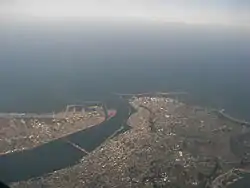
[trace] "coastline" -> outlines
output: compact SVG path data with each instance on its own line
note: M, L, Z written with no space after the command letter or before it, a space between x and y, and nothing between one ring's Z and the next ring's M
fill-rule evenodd
M95 126L97 126L105 121L105 119L104 119L101 121L96 124L95 124L85 127L77 129L75 129L75 131L64 134L63 134L59 137L48 140L40 143L32 147L27 148L17 149L11 151L3 152L5 153L0 153L0 157L6 155L13 153L27 151L27 150L31 150L38 147L48 143L51 142L62 139L65 137L67 137L76 133L92 127Z
M220 116L221 116L226 119L235 123L240 124L245 126L250 127L250 122L248 122L244 120L242 120L235 118L232 116L228 114L224 113L224 110L214 110L214 112L215 112Z
M227 123L225 129L225 120L211 114L208 110L203 109L197 110L195 106L186 105L176 100L162 97L151 97L152 94L147 93L148 97L135 97L129 100L131 106L135 107L138 111L135 115L128 120L131 127L129 131L114 138L108 139L87 156L83 158L80 163L68 168L59 170L48 175L36 179L20 182L14 185L14 187L31 187L35 185L46 185L50 187L59 185L56 179L67 176L68 180L63 180L59 184L70 187L76 183L80 186L89 187L96 187L101 186L112 187L112 185L123 187L128 187L132 184L140 186L146 183L155 183L156 181L163 184L169 182L174 181L174 176L173 178L162 175L158 176L149 170L157 168L157 171L163 172L170 175L179 175L187 171L190 178L183 177L187 184L191 181L202 184L211 183L217 176L227 172L230 167L232 161L239 161L234 166L240 165L240 162L230 149L230 144L228 141L231 136L241 132L241 127L234 122ZM204 173L205 180L197 180L196 173ZM179 165L173 169L173 164ZM214 184L220 184L216 180ZM204 166L199 163L205 163ZM216 128L218 131L213 132ZM175 183L181 183L180 181Z
M143 96L140 93L139 95L135 94L128 94L131 96L138 96L139 99L141 97L146 99L144 101L140 101L138 102L143 102L142 104L146 104L150 106L146 106L140 105L138 106L142 108L147 111L148 111L148 119L144 119L147 126L148 132L148 133L153 135L158 134L159 130L161 130L160 132L165 128L159 127L158 126L160 125L155 125L151 126L152 123L154 123L153 119L155 115L157 115L161 111L165 113L167 113L165 116L166 120L172 119L176 121L179 117L181 121L185 119L182 119L183 114L182 113L178 114L177 112L176 117L171 117L171 115L168 115L169 112L163 110L165 106L161 102L171 103L178 108L184 105L184 104L176 102L178 101L176 100L168 100L165 98L160 94L156 96L152 97L152 93L144 93ZM69 140L71 141L67 143L72 145L71 143L75 144L75 149L77 149L84 154L77 162L73 164L73 163L70 165L75 165L77 166L81 164L77 163L80 161L84 163L86 162L85 159L86 161L85 155L89 159L90 156L92 156L106 148L106 144L110 145L110 142L113 142L113 138L117 138L116 135L120 138L119 134L122 133L121 135L127 135L134 131L135 126L131 128L133 129L128 133L124 132L123 131L125 127L123 126L126 125L126 120L119 122L119 126L115 126L117 127L117 129L103 139L99 144L95 144L92 146L88 146L82 140L84 137L80 134L82 133L76 133L72 135L69 135ZM106 120L112 120L113 124L118 124L116 120L113 121L114 118L117 118L117 115L119 115L119 117L123 117L124 115L129 118L132 113L133 110L130 108L128 108L128 112L124 113L116 112L119 113L112 117ZM187 141L193 142L192 140L196 141L197 143L206 145L209 142L206 140L201 140L205 138L196 138L191 135L187 137ZM134 107L134 105L131 105L132 100L127 100L126 96L128 96L126 93L124 97L120 95L120 98L123 102L121 102L120 104L120 108L123 108L125 103L122 103L130 101L130 105L128 106ZM155 111L151 111L151 102L153 106L156 101L158 101L159 105L163 105L162 107ZM214 134L222 134L224 127L223 125L220 130L219 128L217 133L211 133ZM202 124L205 122L202 120L200 120L201 124L199 127L195 127L202 130L204 127ZM175 133L169 132L167 132L166 136L175 136ZM57 173L56 171L54 172L48 172L47 174L52 176ZM61 171L67 171L68 168L71 169L71 167L66 167L66 170L61 168L57 170ZM230 123L234 124L238 124L243 121L233 121ZM93 132L93 136L91 137L98 138L95 136L100 134L95 131L96 133ZM228 161L235 158L230 154L230 156L228 156ZM189 105L183 109L188 111L192 109L190 109ZM165 96L173 95L173 93L164 93ZM177 127L181 126L182 127L184 125L179 125L179 123L177 123ZM217 111L219 116L219 114L223 111ZM131 150L132 154L135 150ZM195 106L193 110L195 113ZM85 135L91 136L87 133ZM216 113L216 110L212 111ZM225 116L225 119L227 119L227 116ZM225 150L225 153L229 151ZM33 178L32 178L28 181L31 181ZM229 149L225 147L224 149L225 149ZM19 179L22 180L26 180L24 179ZM174 110L173 113L175 113ZM200 113L199 110L198 113ZM185 128L185 123L184 126ZM35 178L36 176L33 177Z
M52 141L29 150L22 151L14 153L10 153L6 155L0 157L0 161L1 167L0 172L0 176L4 182L14 182L28 179L33 178L54 172L54 171L69 167L70 166L78 164L82 159L82 158L90 153L101 145L123 125L123 119L129 117L130 110L125 106L123 102L119 102L121 103L117 107L117 114L111 113L113 116L109 118L105 121L97 125L81 131L75 133L59 139ZM20 170L25 169L25 173ZM13 177L13 173L17 174ZM25 158L26 160L22 160ZM36 168L32 167L36 166Z
M52 113L39 114L31 113L1 113L0 121L2 119L2 126L0 130L2 134L0 138L0 144L2 151L0 155L5 155L11 153L18 152L31 149L47 143L53 141L57 140L83 130L97 125L103 122L109 118L109 116L115 115L117 111L109 111L106 107L106 105L98 101L98 102L87 101L77 105L67 105L66 110L56 114ZM97 111L92 111L85 113L75 111L76 106L85 109L92 105L98 105L102 108ZM9 144L9 149L8 147L4 148L4 144ZM14 130L11 129L13 126ZM6 126L9 124L11 126Z

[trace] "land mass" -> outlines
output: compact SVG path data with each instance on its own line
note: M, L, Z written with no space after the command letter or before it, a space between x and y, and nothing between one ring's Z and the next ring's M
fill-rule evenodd
M80 105L68 105L65 110L57 113L45 114L33 114L29 113L25 114L11 113L4 113L0 114L0 154L5 154L30 149L51 141L65 136L88 128L92 126L97 125L102 122L107 118L107 110L103 104L99 102L87 102Z
M127 121L130 129L108 139L103 144L87 155L83 157L80 163L64 169L59 170L49 174L23 181L13 183L11 187L89 187L93 188L106 187L112 187L121 188L132 187L153 188L157 187L184 188L191 188L198 187L207 188L230 187L237 183L242 182L245 176L249 175L249 159L250 151L249 128L245 125L226 117L216 111L187 104L167 95L146 94L144 95L123 96L136 111L131 115ZM245 187L249 187L249 182L244 182Z

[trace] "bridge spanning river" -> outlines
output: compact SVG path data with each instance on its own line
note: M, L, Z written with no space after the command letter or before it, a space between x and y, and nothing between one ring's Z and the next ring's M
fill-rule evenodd
M120 127L128 128L124 125L124 121L126 121L133 112L132 107L128 102L122 99L118 100L115 108L117 111L116 115L97 125L89 128L58 139L29 150L11 153L4 155L0 155L0 180L7 183L30 179L39 176L76 164L86 155L98 147L109 138L122 128ZM33 114L27 114L23 117L42 117L42 118L46 117L50 118L52 114L48 114L40 116ZM18 113L13 115L16 117L19 117ZM0 115L6 115L5 113Z

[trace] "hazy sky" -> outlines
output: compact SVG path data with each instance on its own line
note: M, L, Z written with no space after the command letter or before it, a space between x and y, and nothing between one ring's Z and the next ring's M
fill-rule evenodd
M238 26L250 26L250 0L0 0L0 20L28 20L33 19L42 20L59 19L86 19L93 18L132 19L155 20L163 22L177 22L211 24L228 24Z

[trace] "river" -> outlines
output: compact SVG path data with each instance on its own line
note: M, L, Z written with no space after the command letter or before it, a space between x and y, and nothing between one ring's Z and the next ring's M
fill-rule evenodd
M92 151L102 144L105 140L114 134L117 135L116 132L123 126L126 131L128 128L124 123L132 113L132 107L126 101L122 100L117 100L116 104L117 114L113 117L100 124L56 140L55 140L32 149L0 156L0 176L2 181L7 183L25 180L46 174L78 163L86 154L80 150L72 146L69 142L76 144L88 152ZM120 134L123 131L119 131Z

